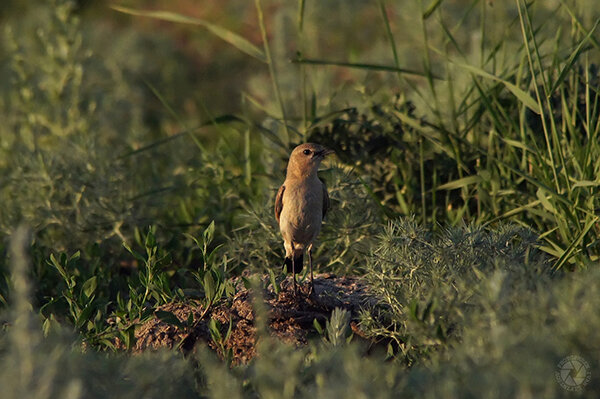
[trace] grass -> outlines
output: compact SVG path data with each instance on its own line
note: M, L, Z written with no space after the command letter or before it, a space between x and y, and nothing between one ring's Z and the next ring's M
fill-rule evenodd
M125 7L78 9L72 2L57 0L18 7L19 23L2 18L0 105L0 251L1 363L15 365L0 372L7 397L91 397L120 396L215 397L393 396L446 397L562 397L567 393L555 380L556 365L567 355L580 355L590 362L593 377L580 395L594 398L598 392L598 293L600 149L599 34L600 9L594 1L488 3L483 1L411 1L400 6L384 0L367 4L281 4L266 0L240 5L237 24L180 10ZM136 326L153 315L160 304L195 299L208 308L235 295L231 278L245 271L278 274L283 252L272 212L272 199L283 178L287 155L294 145L307 139L332 147L338 156L321 173L329 188L333 206L324 225L315 257L318 270L363 276L380 302L362 313L361 326L375 339L386 343L383 352L369 354L348 331L347 315L337 312L306 347L295 349L274 341L262 330L258 358L246 366L231 367L203 349L185 358L172 350L135 357L115 350L115 339L132 348ZM211 333L223 349L226 337L213 322ZM219 64L212 81L197 70ZM197 58L204 48L214 48L209 61ZM157 317L175 322L165 311Z

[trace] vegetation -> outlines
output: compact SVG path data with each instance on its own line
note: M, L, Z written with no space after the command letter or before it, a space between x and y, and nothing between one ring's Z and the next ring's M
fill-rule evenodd
M184 2L126 2L118 6L61 0L6 2L0 6L0 118L0 321L0 362L0 383L7 398L90 397L399 397L562 397L568 394L554 376L561 359L576 354L588 361L592 379L580 389L580 397L598 397L599 290L600 82L600 5L591 0L545 2L425 1L319 2L233 1L199 10ZM333 201L314 257L317 271L363 277L376 302L362 310L358 326L376 345L369 347L351 332L348 313L336 310L324 326L315 321L314 339L297 349L270 337L263 322L266 311L257 299L258 356L247 365L232 365L226 353L227 327L212 319L209 334L225 360L203 347L184 355L175 349L131 356L137 325L156 317L185 331L199 321L193 317L184 322L158 307L175 302L193 303L205 310L229 301L237 292L236 280L257 287L253 275L265 273L279 290L283 249L272 212L272 199L282 180L289 150L302 141L316 141L336 150L337 157L321 171Z

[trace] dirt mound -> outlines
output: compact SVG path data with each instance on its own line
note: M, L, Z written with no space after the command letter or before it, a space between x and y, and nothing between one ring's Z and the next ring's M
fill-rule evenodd
M252 291L242 287L241 278L238 282L238 291L233 298L205 311L202 306L191 303L175 303L164 305L156 309L154 316L137 328L135 334L136 342L133 351L137 352L164 347L172 348L176 347L186 351L191 351L198 342L205 342L222 356L224 351L230 353L234 363L244 363L256 356L256 330ZM268 317L268 326L272 335L286 342L296 345L306 344L308 335L314 333L313 320L318 320L322 326L336 307L348 310L355 319L360 308L374 303L374 299L367 294L365 284L357 277L339 277L329 274L320 274L315 276L315 290L310 294L308 282L299 286L299 295L294 297L291 276L280 282L280 290L277 294L270 283L262 293ZM210 334L209 323L211 319L215 319L222 338L226 336L231 324L231 332L228 339L217 343ZM351 326L355 333L362 335L353 321ZM263 276L263 283L268 282L268 276Z

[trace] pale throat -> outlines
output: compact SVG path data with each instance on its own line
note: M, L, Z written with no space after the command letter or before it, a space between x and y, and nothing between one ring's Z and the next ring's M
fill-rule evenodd
M286 178L300 178L304 179L309 178L317 178L317 174L318 166L309 168L301 168L295 165L287 169Z

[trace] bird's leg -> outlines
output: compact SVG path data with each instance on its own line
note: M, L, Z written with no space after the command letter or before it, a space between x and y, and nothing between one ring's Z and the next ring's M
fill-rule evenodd
M296 256L295 255L294 247L293 243L291 244L292 250L292 272L293 282L294 292L294 296L297 296L297 286L296 279L295 260Z
M313 276L312 257L312 242L308 248L308 254L310 273L310 278L311 284L310 289L310 293L309 295L313 293L314 291L314 280Z
M296 259L292 258L293 277L293 283L294 291L294 295L297 296L297 284L296 279L295 264L295 260Z

